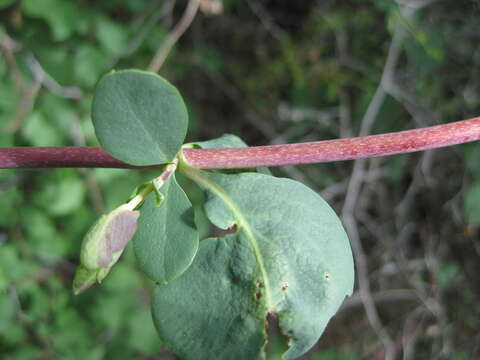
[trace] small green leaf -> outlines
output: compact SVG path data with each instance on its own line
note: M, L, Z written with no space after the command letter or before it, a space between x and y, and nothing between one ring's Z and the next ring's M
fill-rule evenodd
M105 55L103 51L97 47L88 44L80 43L74 50L74 52L71 58L72 63L71 67L73 70L72 74L78 84L87 87L92 87L95 85L99 78L105 70Z
M60 0L45 0L41 1L33 0L22 0L22 6L23 10L26 15L45 20L48 24L52 33L52 36L55 41L63 41L70 37L74 31L75 27L77 21L82 18L81 10L78 6L76 2L67 2Z
M141 269L153 280L162 283L166 283L178 277L190 266L198 249L198 233L194 224L194 215L191 203L172 175L160 189L164 196L163 201L157 206L157 196L149 196L141 208L138 229L133 240L135 252Z
M161 337L167 345L185 359L231 358L232 354L238 359L260 359L264 357L263 350L266 313L277 315L282 333L290 339L285 359L295 359L310 349L318 339L346 296L352 293L354 276L352 255L347 236L336 214L315 192L297 182L256 173L247 173L231 175L203 172L188 168L184 172L208 191L208 199L205 206L208 217L217 227L228 228L235 224L237 232L224 238L204 240L192 265L181 278L165 286L158 286L153 297L154 320Z
M64 216L77 211L84 201L86 190L85 182L71 169L59 169L52 171L42 179L46 184L35 195L35 201L41 206L50 214L54 216Z
M128 39L128 33L125 26L119 23L116 23L105 17L99 16L96 20L96 36L99 42L108 53L113 54L119 54L126 47L126 43Z
M231 134L225 134L220 137L215 139L210 140L201 142L197 142L191 143L192 146L200 148L240 148L248 146L242 139L235 135Z
M94 284L95 281L101 282L106 276L115 263L117 262L127 244L133 236L137 227L137 220L140 212L131 210L126 203L106 215L103 215L92 227L86 235L83 241L80 258L80 264L75 275L73 286L74 293L78 294Z
M59 145L64 143L61 135L58 129L45 118L39 111L34 111L26 117L23 129L23 134L28 141L34 146L52 146Z
M179 151L186 134L188 122L188 116L186 107L178 91L164 79L153 73L134 70L126 70L108 74L101 79L97 86L92 106L92 118L96 134L101 144L110 154L118 159L133 165L150 165L170 162Z

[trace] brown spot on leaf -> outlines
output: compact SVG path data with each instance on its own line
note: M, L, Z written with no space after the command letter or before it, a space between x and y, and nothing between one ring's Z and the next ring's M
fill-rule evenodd
M289 284L286 280L282 285L282 291L287 291L289 287Z

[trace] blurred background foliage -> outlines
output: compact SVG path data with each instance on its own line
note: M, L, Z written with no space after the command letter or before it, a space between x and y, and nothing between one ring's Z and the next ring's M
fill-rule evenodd
M407 129L469 118L480 114L480 3L475 0L383 0L305 1L205 0L190 28L175 46L159 72L179 88L188 105L191 118L189 140L205 140L229 132L240 136L252 145L301 142ZM390 356L407 359L480 359L480 147L475 143L446 149L365 161L273 168L275 175L293 177L318 191L342 216L354 247L358 279L355 293L345 304L307 359L318 360L381 359ZM150 283L138 270L130 247L103 285L75 298L70 291L82 236L98 215L123 203L137 184L154 176L156 172L103 169L50 169L46 170L1 170L0 177L0 354L2 359L170 359L175 357L162 347L151 322L149 306ZM99 77L113 68L145 68L183 12L186 0L0 0L0 146L27 146L97 145L89 114L93 88ZM285 344L272 324L269 359L278 359ZM202 194L185 181L190 198L199 209ZM197 222L204 237L211 230L201 212Z

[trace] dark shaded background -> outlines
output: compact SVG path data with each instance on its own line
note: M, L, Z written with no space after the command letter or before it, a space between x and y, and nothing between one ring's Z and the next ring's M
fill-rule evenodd
M478 1L400 0L288 1L223 0L223 10L214 16L201 11L159 71L181 90L191 115L189 140L204 140L229 132L240 136L251 145L290 143L402 130L460 120L480 114L480 7ZM478 142L446 149L361 161L273 168L274 174L299 180L319 192L342 217L354 250L357 268L356 288L307 359L480 359L480 240L480 174ZM83 235L98 215L121 204L140 181L153 177L152 173L102 169L1 170L0 175L0 351L1 359L168 359L173 356L161 346L150 319L149 298L151 283L137 270L133 254L129 248L103 285L75 298L69 291ZM97 145L89 115L92 92L98 77L113 68L146 68L166 35L183 13L186 1L108 0L0 0L0 146ZM283 345L273 326L269 359L279 359ZM202 195L187 184L192 201L199 207ZM208 223L199 216L199 226L204 236L210 231Z

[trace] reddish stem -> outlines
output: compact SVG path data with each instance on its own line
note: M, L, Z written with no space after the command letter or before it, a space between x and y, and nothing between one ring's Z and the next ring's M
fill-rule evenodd
M100 147L18 147L14 148L0 148L0 168L137 168L137 167L124 163L112 157Z
M208 149L184 150L184 158L192 167L201 168L236 168L266 166L275 166L311 163L318 163L365 158L405 153L442 147L479 140L480 136L480 117L472 119L441 125L424 128L384 134L361 137L282 145L263 146L240 149Z
M365 158L413 152L480 140L480 117L472 119L441 125L407 131L362 137L321 141L316 142L243 148L217 149L183 149L183 155L185 160L190 166L198 168L239 168L263 166L276 166L296 164L316 163ZM97 147L48 147L44 148L6 148L0 149L0 168L35 168L80 167L129 168L146 168L129 165L113 158L102 149Z

